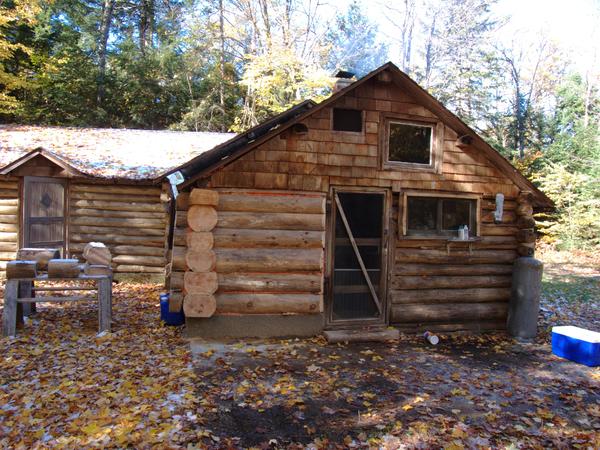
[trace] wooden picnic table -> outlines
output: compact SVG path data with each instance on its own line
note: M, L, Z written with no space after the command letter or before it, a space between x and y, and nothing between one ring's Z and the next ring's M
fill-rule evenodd
M3 336L12 336L16 334L17 323L22 322L23 306L32 305L36 303L52 303L75 302L94 300L98 301L99 319L99 332L111 330L112 308L112 275L81 275L76 278L50 278L46 275L40 275L34 278L19 278L7 279L5 289L3 319ZM96 296L67 296L63 297L53 296L34 296L34 293L48 291L97 291ZM80 284L75 286L35 286L35 281L68 281ZM95 282L94 286L86 285L86 281Z

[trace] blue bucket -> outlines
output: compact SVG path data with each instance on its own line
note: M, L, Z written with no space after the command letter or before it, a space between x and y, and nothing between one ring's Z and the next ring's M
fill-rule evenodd
M165 294L160 294L160 299L161 319L165 324L173 326L179 326L185 324L185 317L183 311L181 310L178 312L169 312L169 294L167 293Z

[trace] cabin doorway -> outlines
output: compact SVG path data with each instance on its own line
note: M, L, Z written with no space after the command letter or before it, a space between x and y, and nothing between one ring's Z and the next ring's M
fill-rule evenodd
M61 179L40 177L25 177L23 193L23 247L44 247L61 249L61 254L65 255L65 217L66 195L66 181Z
M386 295L388 232L388 191L356 191L334 190L332 194L329 284L328 291L328 321L330 325L347 325L354 324L361 325L386 323Z

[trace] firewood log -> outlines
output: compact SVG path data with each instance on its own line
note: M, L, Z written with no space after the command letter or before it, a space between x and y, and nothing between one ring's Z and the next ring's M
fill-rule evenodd
M81 267L77 259L51 259L48 263L48 278L75 278L79 276L81 272Z
M51 259L56 259L61 257L59 249L47 248L20 248L17 253L17 260L32 260L36 261L37 269L43 271L47 270L48 261Z
M91 242L86 244L83 250L83 256L90 265L100 265L109 266L112 260L112 256L109 249L103 243L97 242Z
M21 278L34 278L36 275L36 270L37 262L32 260L18 260L7 262L6 267L6 276L8 279Z

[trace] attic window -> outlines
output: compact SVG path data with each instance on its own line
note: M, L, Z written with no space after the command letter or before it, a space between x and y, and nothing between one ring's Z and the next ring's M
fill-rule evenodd
M360 110L337 108L333 108L333 130L337 131L358 132L362 132L362 111Z
M389 126L388 145L388 161L393 162L397 162L430 165L431 161L432 140L433 130L432 126L400 122L396 122L390 121Z
M444 126L442 122L434 118L423 117L417 120L405 114L397 113L383 113L379 122L384 125L380 127L381 157L382 168L396 170L427 171L441 173L443 156Z

